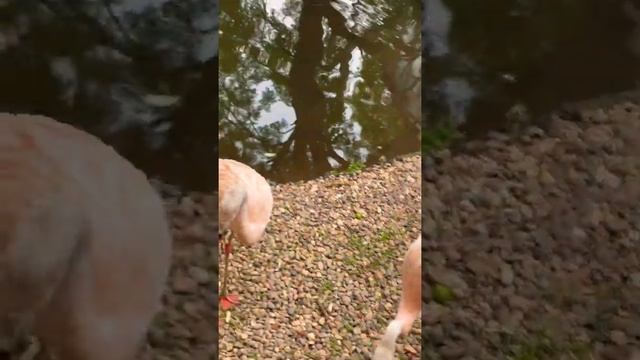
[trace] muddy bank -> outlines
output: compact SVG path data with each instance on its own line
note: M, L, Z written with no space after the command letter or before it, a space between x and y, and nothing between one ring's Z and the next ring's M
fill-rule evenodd
M236 246L231 265L229 291L241 295L241 304L228 312L221 312L220 359L368 359L376 342L395 313L400 293L399 267L410 242L418 236L420 227L420 155L413 155L354 174L329 176L311 181L274 186L274 212L265 237L257 247L249 248ZM417 321L412 333L398 341L399 359L418 359L420 351L420 327Z
M488 139L470 142L454 153L443 151L424 159L423 178L423 212L426 268L423 329L427 359L627 359L634 350L640 348L640 189L640 93L634 92L568 106L550 117L547 129L530 128L517 135L491 134Z

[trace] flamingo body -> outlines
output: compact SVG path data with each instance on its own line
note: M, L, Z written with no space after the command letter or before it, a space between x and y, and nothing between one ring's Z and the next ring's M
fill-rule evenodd
M262 237L270 218L273 206L273 199L271 189L265 178L248 166L235 160L225 159L219 159L219 224L221 230L229 229L243 245L254 246Z
M162 202L149 183L145 175L94 136L43 116L0 114L0 256L0 337L7 340L25 333L32 333L39 337L45 348L58 359L75 360L133 360L144 340L149 325L159 306L170 264L171 240Z

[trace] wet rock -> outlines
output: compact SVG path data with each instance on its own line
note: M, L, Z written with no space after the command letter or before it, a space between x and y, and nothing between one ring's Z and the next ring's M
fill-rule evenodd
M625 333L621 331L617 330L613 330L610 334L610 338L611 342L617 345L625 345L627 342L627 337Z
M208 271L200 267L194 267L196 266L189 268L189 273L191 278L201 285L205 285L209 283L211 279L210 275L209 275Z
M207 234L205 228L205 224L200 222L196 222L188 226L182 231L181 235L181 239L185 241L196 242L203 242L212 241L212 239L207 239L207 235L214 235L212 234Z
M465 347L463 344L451 343L442 347L438 349L439 354L445 359L449 360L460 359L465 356L467 352Z
M446 307L436 303L431 303L426 305L423 318L427 325L432 325L438 323L443 317L447 313L447 309Z
M435 283L439 283L444 285L453 290L456 296L464 296L464 295L468 289L467 283L454 271L443 268L433 267L427 270L430 277Z
M173 290L179 293L194 293L197 291L198 285L196 281L189 277L185 276L178 276L173 279L172 286Z
M504 264L501 268L500 277L501 281L504 285L508 286L512 284L514 280L514 273L510 265L506 264Z

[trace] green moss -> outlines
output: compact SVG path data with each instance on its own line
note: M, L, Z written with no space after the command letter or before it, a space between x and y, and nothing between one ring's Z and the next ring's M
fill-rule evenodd
M436 284L433 288L432 293L434 301L438 303L443 305L453 300L455 297L453 293L449 288L445 286L440 284Z
M337 356L341 355L342 349L338 341L334 338L330 338L328 341L328 346L332 356Z
M590 346L584 343L561 343L556 341L543 331L538 333L518 338L512 335L507 335L504 342L508 352L508 360L565 360L585 360L592 359L592 352Z
M330 293L332 293L334 290L334 285L332 281L326 280L321 284L320 289L323 294Z
M337 169L330 172L333 175L338 175L341 173L345 173L350 175L354 175L359 173L365 168L365 164L356 161L351 163L342 170L341 169Z
M395 229L388 229L384 228L386 229L382 229L379 234L379 237L382 242L387 243L391 241L393 239L397 232Z
M346 173L351 174L356 174L360 172L364 169L365 165L363 163L359 162L355 162L350 164L349 165L345 171Z
M422 150L423 154L428 154L434 151L445 149L455 142L464 138L464 134L458 130L455 126L451 125L450 122L441 122L441 124L424 128L422 132Z

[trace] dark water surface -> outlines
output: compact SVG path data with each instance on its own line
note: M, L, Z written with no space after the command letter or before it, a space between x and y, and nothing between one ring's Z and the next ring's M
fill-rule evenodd
M251 165L272 180L282 182L314 178L335 169L346 168L351 164L369 163L420 150L420 73L412 74L412 60L419 66L421 4L419 0L388 1L384 0L246 0L222 2L220 11L220 156L239 160Z
M189 190L211 190L216 187L217 71L217 1L207 0L103 0L99 1L29 0L0 0L0 111L34 113L46 115L89 131L110 144L149 175Z
M424 74L423 91L425 98L423 113L428 125L446 118L463 125L463 131L473 137L492 129L497 129L519 119L541 120L543 115L564 103L632 89L640 85L640 1L618 0L425 0L426 20L423 24L423 54Z

